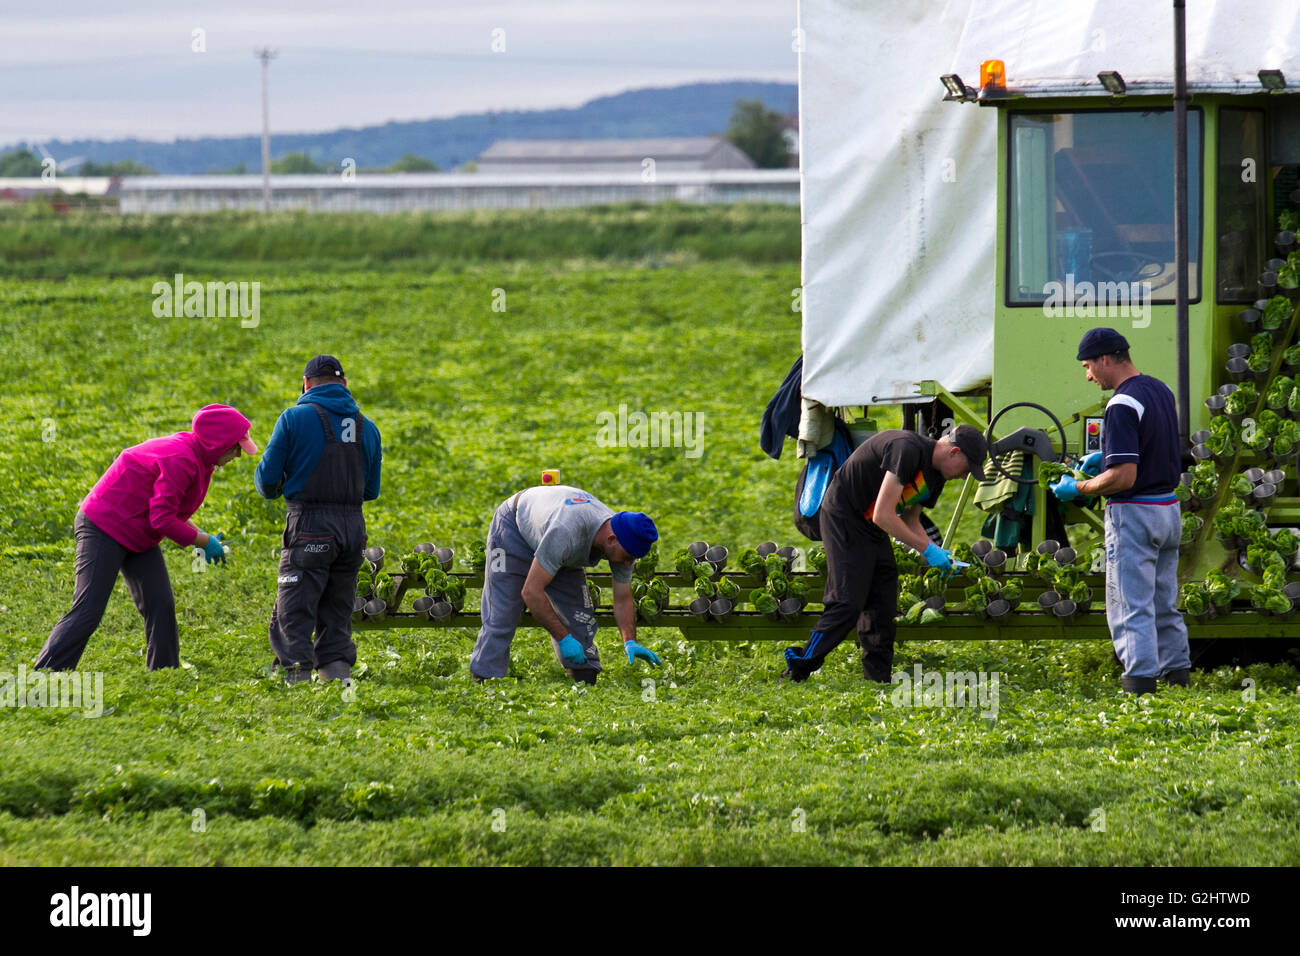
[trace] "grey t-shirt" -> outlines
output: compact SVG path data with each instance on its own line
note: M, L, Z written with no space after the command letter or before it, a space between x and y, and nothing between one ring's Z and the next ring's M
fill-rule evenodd
M594 538L601 525L613 515L612 511L596 498L578 488L557 485L532 487L520 493L517 500L516 522L520 532L544 570L553 575L563 568L584 568L597 564L591 558ZM611 564L612 580L626 583L632 579L632 566Z

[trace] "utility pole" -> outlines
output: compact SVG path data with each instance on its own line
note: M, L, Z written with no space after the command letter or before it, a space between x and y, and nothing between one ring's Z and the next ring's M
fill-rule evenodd
M276 57L277 52L268 47L253 51L261 62L262 129L261 142L261 151L263 207L264 211L269 212L271 207L270 168L269 118L268 95L268 69L270 60Z
M1185 0L1173 0L1174 26L1174 119L1175 254L1176 287L1175 291L1178 391L1176 396L1179 419L1179 436L1184 449L1189 445L1190 423L1188 283L1189 253L1189 223L1186 52Z

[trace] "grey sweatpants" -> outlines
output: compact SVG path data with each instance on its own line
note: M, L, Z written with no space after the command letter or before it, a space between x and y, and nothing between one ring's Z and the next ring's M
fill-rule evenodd
M98 628L120 571L134 602L145 620L146 642L146 663L149 670L179 666L179 647L174 598L167 569L158 545L143 552L130 551L97 526L79 510L74 523L76 542L76 581L72 607L54 627L34 666L54 670L75 669L91 634Z
M510 646L525 608L522 590L534 557L533 551L519 532L512 509L512 501L507 501L496 510L487 538L487 562L481 596L481 628L471 658L470 669L473 676L480 678L501 678L507 675ZM584 648L587 660L584 668L598 673L601 669L599 655L594 643L597 628L583 569L566 569L555 575L546 591L553 609L572 635ZM566 670L581 669L560 660ZM552 639L551 643L559 660L558 644Z

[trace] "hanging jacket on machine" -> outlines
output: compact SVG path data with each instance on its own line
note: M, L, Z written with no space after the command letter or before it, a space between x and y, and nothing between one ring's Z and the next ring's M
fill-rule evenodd
M764 411L760 426L760 447L769 457L780 460L785 437L798 438L801 413L802 354L796 360Z

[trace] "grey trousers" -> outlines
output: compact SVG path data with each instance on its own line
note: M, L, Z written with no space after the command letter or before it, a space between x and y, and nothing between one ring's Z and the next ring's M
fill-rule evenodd
M76 539L76 581L72 607L54 627L34 666L54 670L69 670L76 667L90 636L98 628L120 571L137 608L145 619L146 645L146 664L149 670L179 666L179 647L174 598L167 569L160 548L156 546L144 552L133 552L124 547L78 511L74 524Z
M498 508L491 523L487 539L487 560L481 597L481 626L470 664L471 674L478 678L501 678L507 675L510 647L525 607L521 591L535 555L517 529L511 499ZM599 655L594 643L597 626L586 583L586 572L581 569L562 569L551 581L546 592L554 611L585 651L587 662L581 669L559 659L558 642L551 640L557 659L568 672L583 669L596 672L601 670Z
M1126 678L1159 678L1171 671L1190 668L1188 635L1183 615L1177 608L1177 573L1181 523L1179 505L1109 502L1105 514L1106 584L1107 619L1115 649Z

